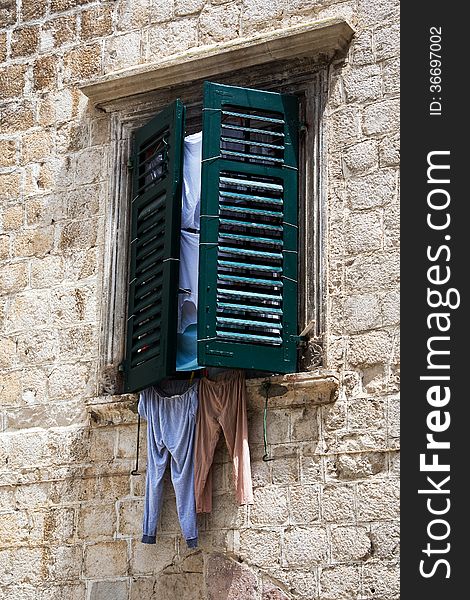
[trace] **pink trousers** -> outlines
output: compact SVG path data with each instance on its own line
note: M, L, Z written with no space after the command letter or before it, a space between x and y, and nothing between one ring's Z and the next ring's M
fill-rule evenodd
M199 384L199 406L197 418L194 461L195 465L195 487L196 509L197 513L207 513L212 511L212 465L215 449L222 429L224 434L230 457L233 462L233 469L236 497L239 504L253 504L253 497L249 448L248 441L248 428L246 404L246 392L245 377L243 371L230 371L216 376L213 380L206 378L202 378Z

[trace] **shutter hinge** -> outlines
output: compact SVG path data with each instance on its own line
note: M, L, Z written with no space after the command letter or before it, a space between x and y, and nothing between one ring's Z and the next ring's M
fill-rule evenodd
M124 363L120 363L118 366L118 372L124 372L125 368L125 367Z
M299 131L303 133L306 133L308 131L308 127L307 123L304 122L299 124Z
M130 170L132 170L134 166L133 164L133 160L132 159L128 159L127 165L127 169Z

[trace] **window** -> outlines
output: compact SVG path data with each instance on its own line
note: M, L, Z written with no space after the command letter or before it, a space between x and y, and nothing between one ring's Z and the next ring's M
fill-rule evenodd
M201 205L198 322L198 363L202 366L235 367L285 373L296 371L298 348L298 310L297 287L298 270L299 104L297 96L205 82L202 109L203 152ZM130 225L130 258L125 370L125 392L138 391L175 372L176 350L179 256L183 141L185 130L185 105L177 99L136 132L132 165L132 203Z

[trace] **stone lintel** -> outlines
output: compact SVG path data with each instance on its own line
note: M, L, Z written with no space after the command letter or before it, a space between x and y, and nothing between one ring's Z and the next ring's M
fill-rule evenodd
M81 86L82 92L87 95L93 104L102 107L108 102L135 95L216 76L240 69L291 58L324 55L330 60L344 54L355 32L343 18L331 18L324 20L309 22L248 37L200 47L170 56L161 61L139 65L108 74L96 80Z

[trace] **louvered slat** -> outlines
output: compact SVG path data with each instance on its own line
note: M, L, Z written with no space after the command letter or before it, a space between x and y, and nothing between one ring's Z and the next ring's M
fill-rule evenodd
M198 346L199 364L288 372L296 369L297 300L296 295L297 263L297 188L298 104L296 98L271 93L206 83L204 99L202 187Z
M174 370L176 354L176 310L177 300L181 186L182 176L182 150L184 107L179 100L164 110L145 126L136 132L134 157L130 244L129 291L125 369L125 392L135 392L154 384Z

